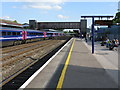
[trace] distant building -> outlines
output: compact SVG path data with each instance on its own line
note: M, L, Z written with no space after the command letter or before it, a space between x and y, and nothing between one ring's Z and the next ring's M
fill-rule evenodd
M36 20L29 20L29 27L30 29L34 29L34 30L38 29L38 25Z
M85 35L86 34L87 26L87 20L86 19L82 20L84 19L80 20L80 22L38 22L35 20L29 20L29 28L32 29L40 30L47 29L53 29L57 30L70 29L80 29L81 33Z
M80 22L38 22L38 29L80 29Z
M86 34L87 28L87 20L86 19L82 19L80 20L81 24L80 28L82 33L85 34Z
M110 39L111 40L117 38L120 42L120 26L118 25L115 25L111 26L111 28L99 28L99 29L96 34L97 34L97 39L99 40L103 38L101 37L106 37Z

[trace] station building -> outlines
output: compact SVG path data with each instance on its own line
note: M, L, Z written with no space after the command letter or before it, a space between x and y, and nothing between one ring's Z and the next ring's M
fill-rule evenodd
M111 40L114 39L118 39L120 42L120 25L113 25L109 28L99 28L96 33L96 37L95 35L97 41L98 40L103 40L101 39L105 38L103 39L108 38Z

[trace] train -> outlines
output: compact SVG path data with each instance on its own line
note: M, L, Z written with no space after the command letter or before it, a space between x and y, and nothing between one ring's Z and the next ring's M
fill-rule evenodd
M13 45L17 45L31 42L43 40L48 39L52 39L58 37L66 35L62 32L51 32L47 31L49 32L45 31L35 30L26 29L16 28L4 27L0 27L0 39L1 47L3 47Z

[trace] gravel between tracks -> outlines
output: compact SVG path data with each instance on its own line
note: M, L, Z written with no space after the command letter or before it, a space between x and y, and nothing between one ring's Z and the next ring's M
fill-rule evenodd
M59 40L59 42L53 44L48 47L42 49L42 51L39 47L37 51L36 50L32 50L33 54L31 56L25 57L23 58L25 59L19 60L17 61L12 64L8 65L7 65L4 67L2 67L2 78L3 80L12 75L27 65L35 61L36 60L38 60L47 54L51 51L53 50L60 45L66 41L64 40ZM18 58L20 57L18 56L17 56ZM56 41L58 41L57 39Z

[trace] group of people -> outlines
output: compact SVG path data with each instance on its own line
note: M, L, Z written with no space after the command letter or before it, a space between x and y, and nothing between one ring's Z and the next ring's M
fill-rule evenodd
M111 40L107 39L106 42L106 47L110 49L111 51L114 47L118 47L119 43L118 39L115 39Z

